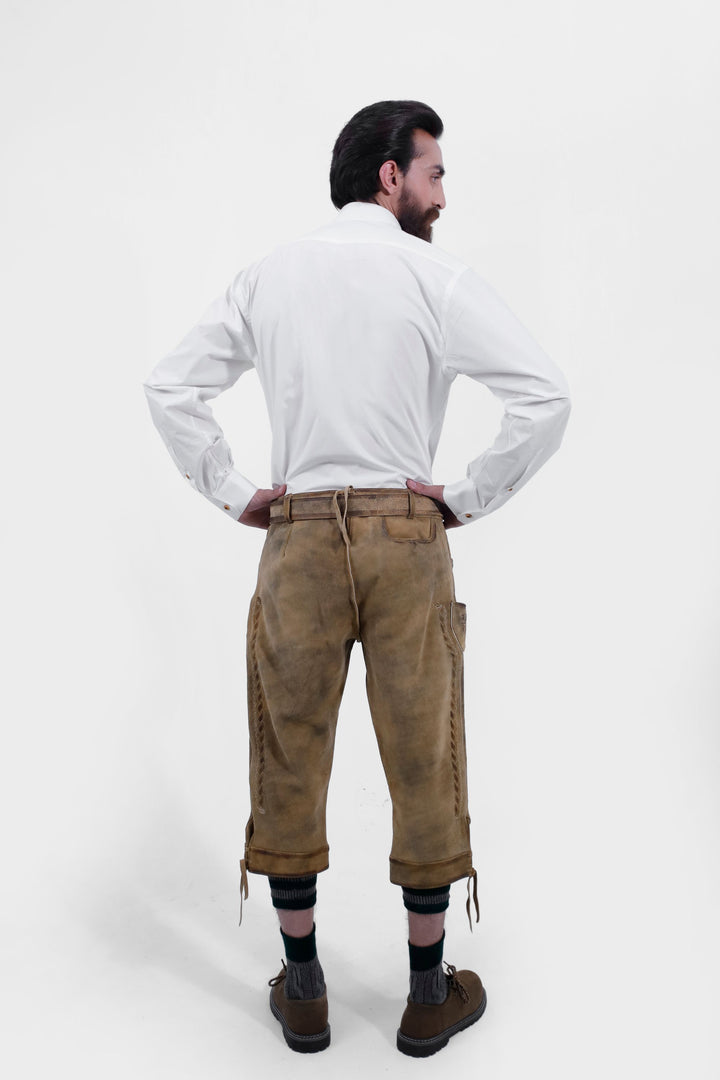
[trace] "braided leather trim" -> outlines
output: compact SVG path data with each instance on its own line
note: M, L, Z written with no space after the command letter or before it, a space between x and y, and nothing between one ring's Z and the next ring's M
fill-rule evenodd
M249 646L251 662L250 667L250 689L249 700L251 718L254 737L256 788L257 808L259 813L264 813L263 805L264 799L265 737L265 700L260 677L256 648L261 605L261 597L257 596L254 602Z
M441 603L436 603L435 607L439 609L442 632L452 658L451 689L451 696L449 713L450 725L450 740L454 795L454 813L456 817L460 815L461 809L461 796L458 741L459 737L458 724L459 697L458 690L461 668L461 658L458 654L459 643L449 624L447 606Z

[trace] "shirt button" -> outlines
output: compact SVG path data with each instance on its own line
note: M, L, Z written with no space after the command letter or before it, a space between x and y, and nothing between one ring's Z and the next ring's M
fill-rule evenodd
M472 514L470 513L466 513L465 516L467 518L471 518L472 516Z
M224 507L225 510L229 510L230 509L229 505L225 504Z
M190 476L190 475L186 473L185 475L189 480Z

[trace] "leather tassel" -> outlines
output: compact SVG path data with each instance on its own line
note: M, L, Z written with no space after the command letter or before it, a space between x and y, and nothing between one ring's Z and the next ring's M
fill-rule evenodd
M473 897L476 914L476 922L479 922L479 908L477 890L477 871L472 867L467 882L468 895L466 905L466 910L471 931L473 931L470 909L471 897L471 880L473 883Z
M245 860L241 858L240 863L241 878L240 881L240 913L239 926L242 922L243 906L243 899L247 900L249 893L247 873Z

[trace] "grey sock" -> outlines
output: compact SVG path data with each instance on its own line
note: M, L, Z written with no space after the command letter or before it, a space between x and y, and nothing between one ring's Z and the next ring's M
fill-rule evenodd
M288 999L308 999L321 997L325 989L324 973L316 955L312 960L299 962L287 959L287 974L285 982L285 994Z
M447 996L447 980L442 968L442 962L426 971L410 971L410 998L413 1003L435 1005L443 1003Z

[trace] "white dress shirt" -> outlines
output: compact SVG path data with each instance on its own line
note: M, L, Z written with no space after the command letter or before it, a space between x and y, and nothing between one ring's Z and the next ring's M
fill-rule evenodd
M434 245L404 232L392 212L376 203L352 202L343 207L329 224L279 248L240 271L177 346L158 363L144 384L152 417L179 470L209 500L237 520L258 487L235 468L231 450L207 403L255 367L265 396L272 432L271 484L287 484L288 493L344 488L405 487L407 477L432 485L432 467L452 383L459 373L483 383L503 402L504 414L495 442L468 465L464 478L444 484L444 500L463 525L495 511L516 493L559 447L571 408L565 377L492 289L473 269Z

